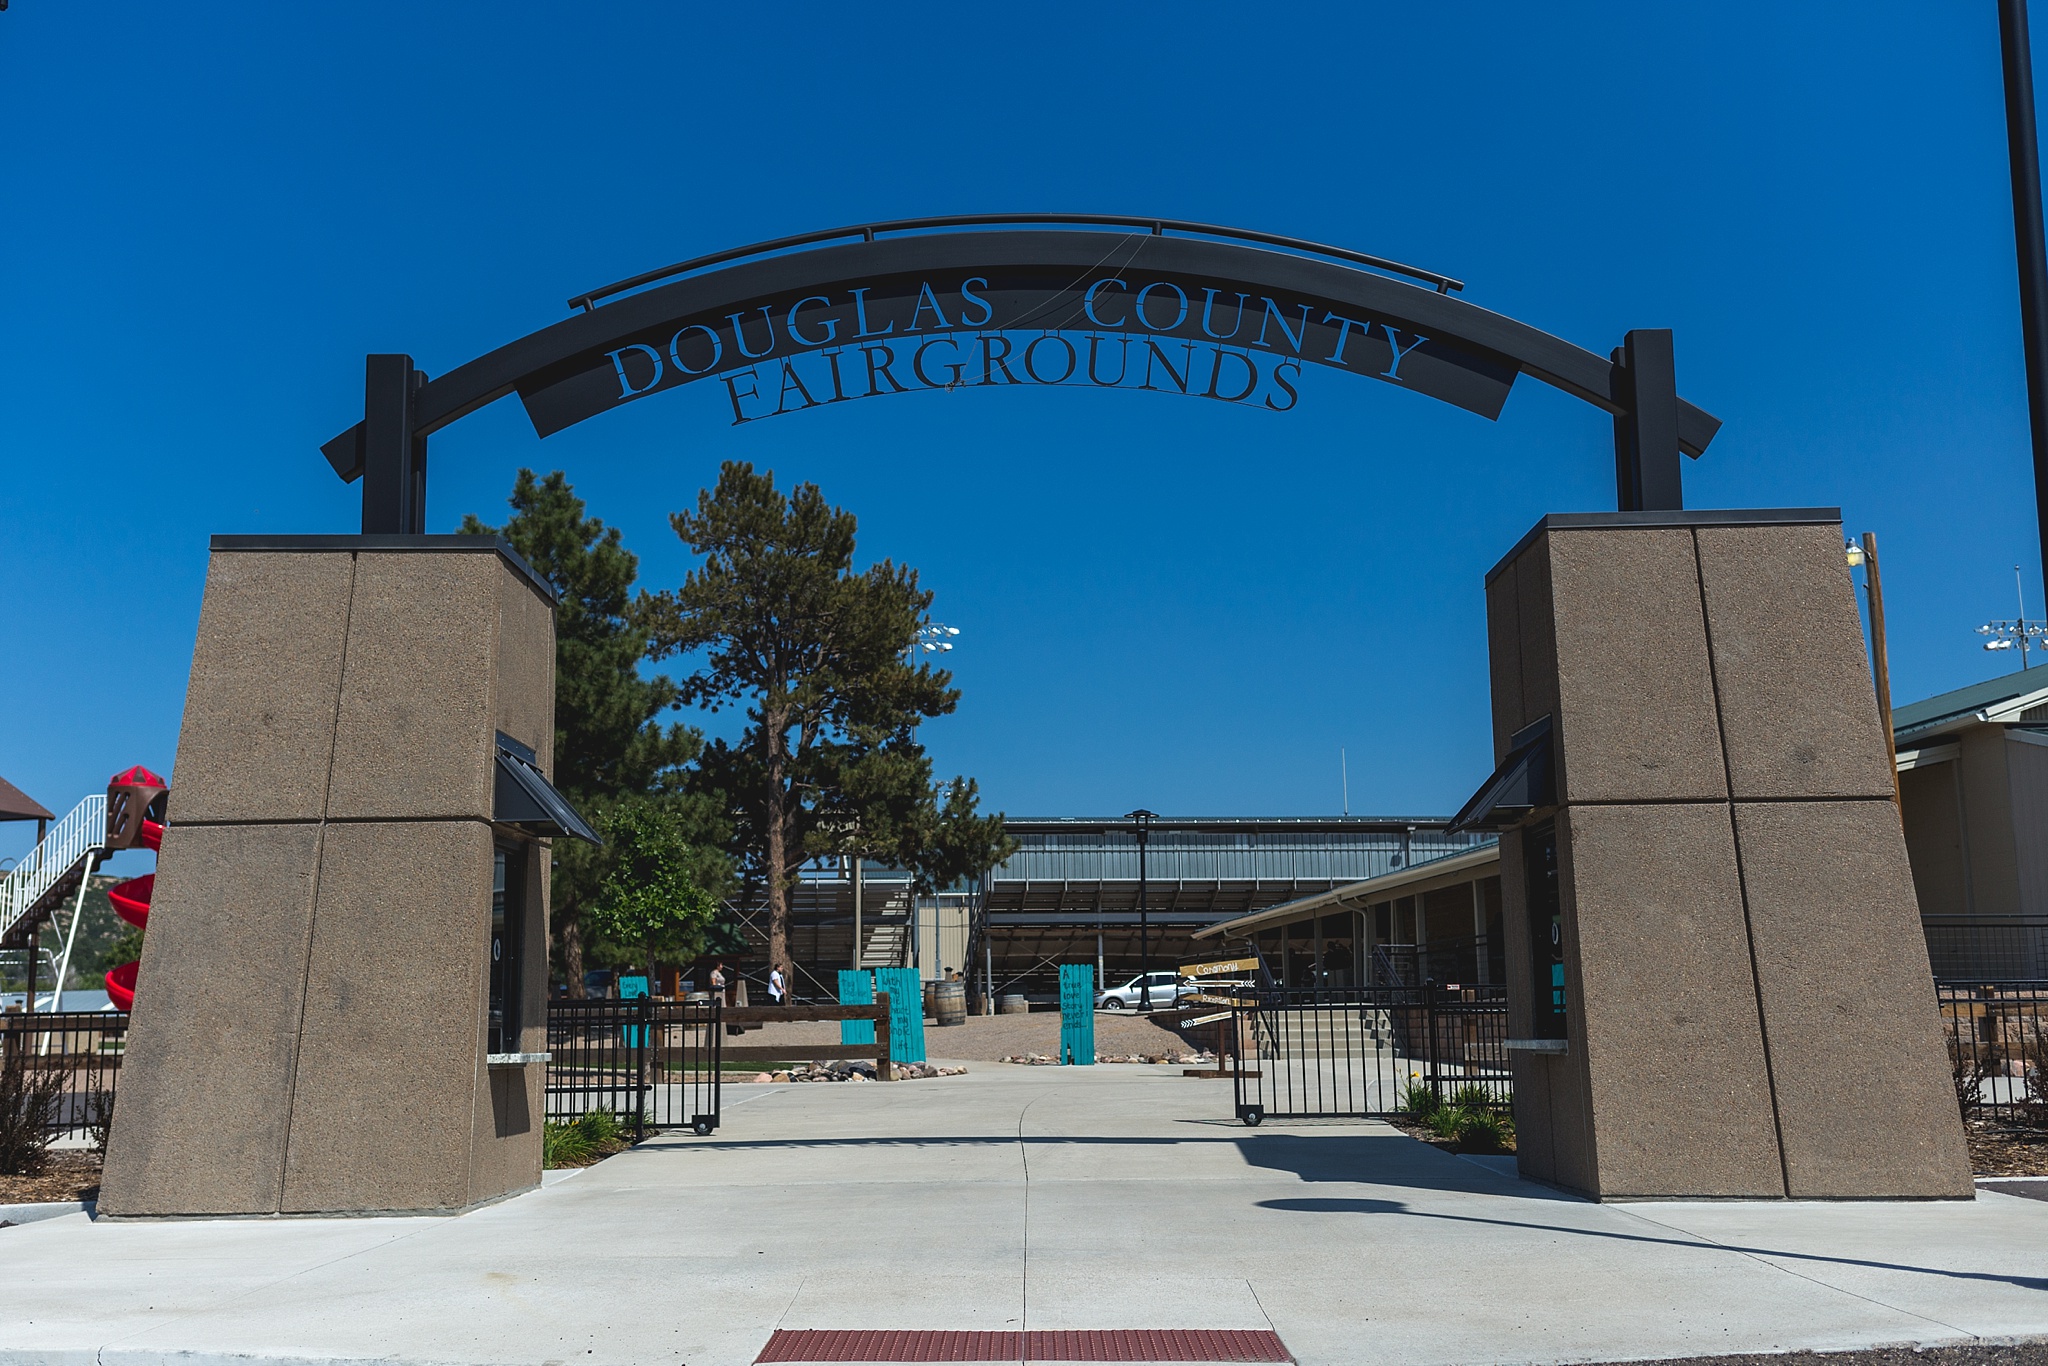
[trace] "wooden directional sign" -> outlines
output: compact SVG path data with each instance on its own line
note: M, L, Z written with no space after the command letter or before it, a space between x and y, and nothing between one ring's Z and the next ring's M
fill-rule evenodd
M1241 958L1180 966L1178 972L1183 977L1194 978L1256 972L1259 966L1258 958Z
M1191 1002L1202 1005L1216 1005L1236 1007L1254 1007L1257 1003L1255 999L1197 993L1189 993L1181 996L1181 1002Z
M1180 1021L1181 1027L1188 1028L1229 1019L1233 1012L1229 1011L1222 1011L1217 1013L1202 1015L1191 1018L1185 1018Z

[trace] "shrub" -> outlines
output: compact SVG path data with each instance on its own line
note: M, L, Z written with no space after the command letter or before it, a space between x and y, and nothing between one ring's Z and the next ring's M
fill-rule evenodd
M611 1110L599 1108L571 1120L545 1122L543 1138L543 1161L546 1168L587 1165L631 1146L631 1139L625 1126Z
M106 1090L96 1090L88 1097L85 1120L95 1151L104 1159L110 1134L113 1114L114 1093Z
M53 1068L31 1066L17 1060L0 1067L0 1174L34 1176L46 1171L54 1131L49 1127L62 1100L65 1083L64 1073Z
M595 1148L626 1143L623 1129L614 1113L608 1109L600 1108L585 1113L573 1123L588 1143Z
M545 1123L543 1141L543 1167L550 1169L588 1164L593 1155L593 1146L576 1121L560 1122L550 1120Z
M1449 1098L1448 1105L1453 1109L1476 1112L1490 1112L1496 1107L1496 1097L1486 1087L1473 1083L1468 1083L1457 1088Z
M1998 1074L2001 1066L1993 1048L1978 1049L1951 1033L1948 1038L1948 1047L1951 1060L1952 1080L1960 1114L1965 1121L1974 1118L1982 1105L1982 1087L1985 1081Z
M1499 1152L1505 1147L1513 1132L1512 1122L1488 1110L1475 1109L1457 1111L1451 1135L1462 1151L1484 1153Z
M1411 1080L1404 1089L1400 1107L1418 1121L1427 1122L1443 1107L1435 1091L1428 1085L1418 1080Z

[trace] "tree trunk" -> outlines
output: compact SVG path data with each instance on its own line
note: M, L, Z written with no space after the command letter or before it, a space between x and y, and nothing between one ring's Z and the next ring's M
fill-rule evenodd
M587 995L584 980L585 965L580 930L580 918L573 917L565 920L557 919L557 928L561 938L563 967L567 981L568 994L571 999L585 999Z
M787 798L784 782L786 759L784 748L786 718L779 712L764 711L764 736L767 749L768 784L764 802L766 874L769 922L768 956L771 969L781 967L786 983L792 976L788 963L787 854L785 839L785 809Z

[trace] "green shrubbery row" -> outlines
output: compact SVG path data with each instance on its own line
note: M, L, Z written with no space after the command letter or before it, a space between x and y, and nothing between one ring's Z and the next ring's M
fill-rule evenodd
M1513 1117L1497 1110L1493 1096L1483 1087L1471 1084L1458 1087L1447 1097L1442 1097L1429 1085L1413 1079L1404 1090L1402 1108L1417 1122L1428 1126L1437 1136L1455 1141L1461 1148L1484 1152L1505 1150L1512 1145L1514 1134Z

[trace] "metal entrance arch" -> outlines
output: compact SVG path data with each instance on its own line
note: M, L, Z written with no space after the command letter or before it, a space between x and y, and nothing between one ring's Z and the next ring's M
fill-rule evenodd
M933 389L1039 384L1134 388L1286 410L1299 398L1294 382L1306 364L1346 371L1496 418L1516 379L1526 373L1613 415L1618 508L1625 511L1681 508L1680 454L1701 455L1720 422L1677 396L1669 330L1633 330L1607 358L1456 297L1458 280L1355 251L1266 234L1174 220L1084 215L1011 215L898 220L785 238L678 263L572 298L573 315L430 380L402 353L367 357L364 419L321 448L342 479L363 479L364 533L424 532L428 436L486 404L517 393L541 437L630 402L700 379L724 383L737 424L860 398Z

